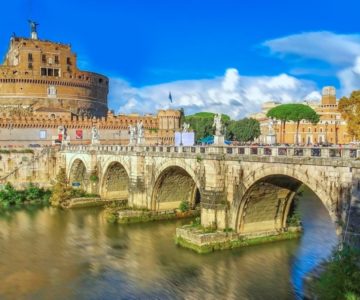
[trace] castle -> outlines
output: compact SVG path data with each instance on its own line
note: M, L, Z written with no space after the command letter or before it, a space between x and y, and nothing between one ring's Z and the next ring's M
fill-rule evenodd
M99 130L101 142L111 144L115 143L125 144L129 142L128 127L142 121L145 129L145 140L147 144L172 144L174 140L174 132L180 128L180 110L160 110L157 115L149 115L141 116L136 114L124 115L115 115L108 110L107 98L109 87L109 79L103 75L79 70L77 66L77 59L76 54L72 52L70 45L38 39L37 23L30 21L31 31L31 38L25 38L13 36L10 40L10 45L4 61L0 68L0 146L36 144L48 145L65 135L70 143L89 143L91 138L91 129L94 125Z

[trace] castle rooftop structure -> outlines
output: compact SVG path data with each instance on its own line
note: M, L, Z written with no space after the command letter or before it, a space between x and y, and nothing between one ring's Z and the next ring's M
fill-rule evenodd
M76 115L95 116L99 117L106 116L108 108L107 103L108 88L109 82L107 77L96 73L79 70L77 66L77 58L76 54L72 52L70 45L44 40L38 39L36 27L39 25L34 22L30 21L31 29L31 38L26 38L13 36L10 40L10 45L4 61L0 68L0 106L6 109L6 107L20 107L25 110L29 109L34 110L41 107L58 108L64 109Z

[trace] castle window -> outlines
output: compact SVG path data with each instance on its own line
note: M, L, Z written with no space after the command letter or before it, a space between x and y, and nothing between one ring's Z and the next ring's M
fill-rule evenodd
M59 77L59 69L54 69L54 75L55 77Z
M33 67L32 63L30 63L32 62L28 63L28 69L32 69Z
M47 70L48 75L47 73L48 76L53 76L53 72L54 74L53 69L49 68Z
M33 58L32 53L28 53L28 61L31 62L33 61Z
M59 64L59 59L58 55L55 55L54 62L55 60L55 64Z
M41 76L46 76L47 74L47 69L45 68L41 68Z
M102 83L103 81L103 79L101 78L99 78L99 83Z
M42 56L42 63L46 63L46 56L44 53Z
M71 58L69 57L67 57L67 64L70 65L71 65Z

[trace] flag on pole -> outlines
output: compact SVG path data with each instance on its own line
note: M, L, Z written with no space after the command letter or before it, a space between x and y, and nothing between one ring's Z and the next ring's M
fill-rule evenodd
M169 96L168 97L171 103L173 103L173 101L172 97L171 92L169 92Z

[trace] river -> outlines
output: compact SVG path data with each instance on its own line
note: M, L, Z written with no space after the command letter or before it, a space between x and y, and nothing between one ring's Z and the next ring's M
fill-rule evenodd
M52 208L30 208L0 214L0 299L249 299L301 299L303 276L323 259L328 257L337 240L334 227L327 212L319 200L310 191L305 190L299 202L300 211L303 216L304 233L301 239L278 242L233 250L216 252L208 255L200 255L174 245L175 228L182 223L174 221L128 225L117 225L107 224L103 219L101 209L60 210Z

